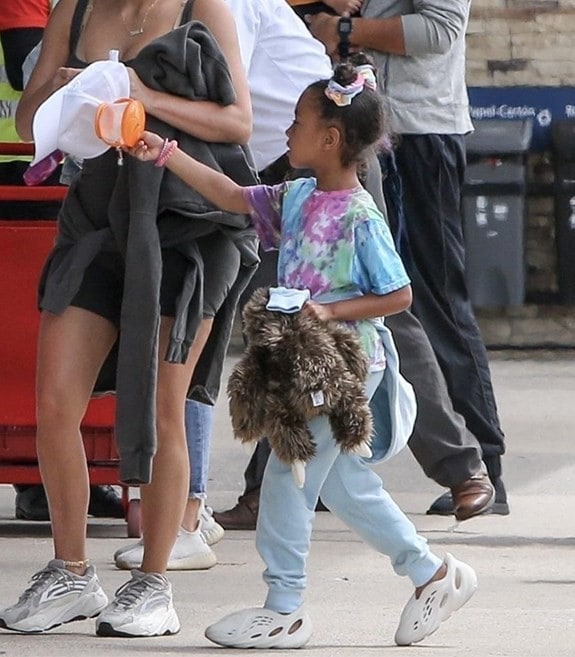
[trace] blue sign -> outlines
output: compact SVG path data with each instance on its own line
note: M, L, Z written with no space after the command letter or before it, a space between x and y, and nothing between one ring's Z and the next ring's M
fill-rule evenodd
M530 150L537 151L548 150L551 146L551 126L554 121L560 119L575 119L575 87L468 87L472 122L494 119L524 120L529 118L533 123L533 135Z

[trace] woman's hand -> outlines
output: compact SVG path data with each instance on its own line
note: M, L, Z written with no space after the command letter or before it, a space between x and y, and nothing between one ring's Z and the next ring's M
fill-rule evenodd
M52 80L53 93L69 82L80 73L82 69L67 67L59 67L56 72Z
M156 161L160 154L165 140L157 134L148 131L144 131L135 147L130 148L126 147L124 150L134 157L143 162Z
M151 90L143 84L134 69L128 67L128 71L130 83L130 98L140 101L146 109L149 102Z

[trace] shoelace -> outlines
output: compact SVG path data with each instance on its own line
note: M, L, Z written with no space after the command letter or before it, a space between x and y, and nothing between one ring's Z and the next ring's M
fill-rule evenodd
M146 578L136 579L133 578L120 587L116 592L116 596L114 602L116 606L127 609L136 605L144 596L148 588L160 590L161 586L155 582Z
M51 578L54 582L63 581L66 579L66 575L62 573L57 569L52 567L49 567L35 573L31 578L32 585L25 590L19 598L19 602L24 602L39 592L43 591L47 586Z

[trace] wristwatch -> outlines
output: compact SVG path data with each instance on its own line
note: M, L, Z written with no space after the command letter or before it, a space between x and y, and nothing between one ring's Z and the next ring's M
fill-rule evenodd
M352 31L353 24L351 18L347 16L343 16L339 18L337 26L337 31L339 39L338 52L341 61L346 60L349 56L349 51L350 41L349 37Z

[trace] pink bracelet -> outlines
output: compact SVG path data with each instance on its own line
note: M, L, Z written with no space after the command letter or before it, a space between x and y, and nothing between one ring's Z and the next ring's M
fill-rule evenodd
M178 145L177 139L171 140L165 139L161 149L160 153L154 162L155 167L163 167L176 149Z

